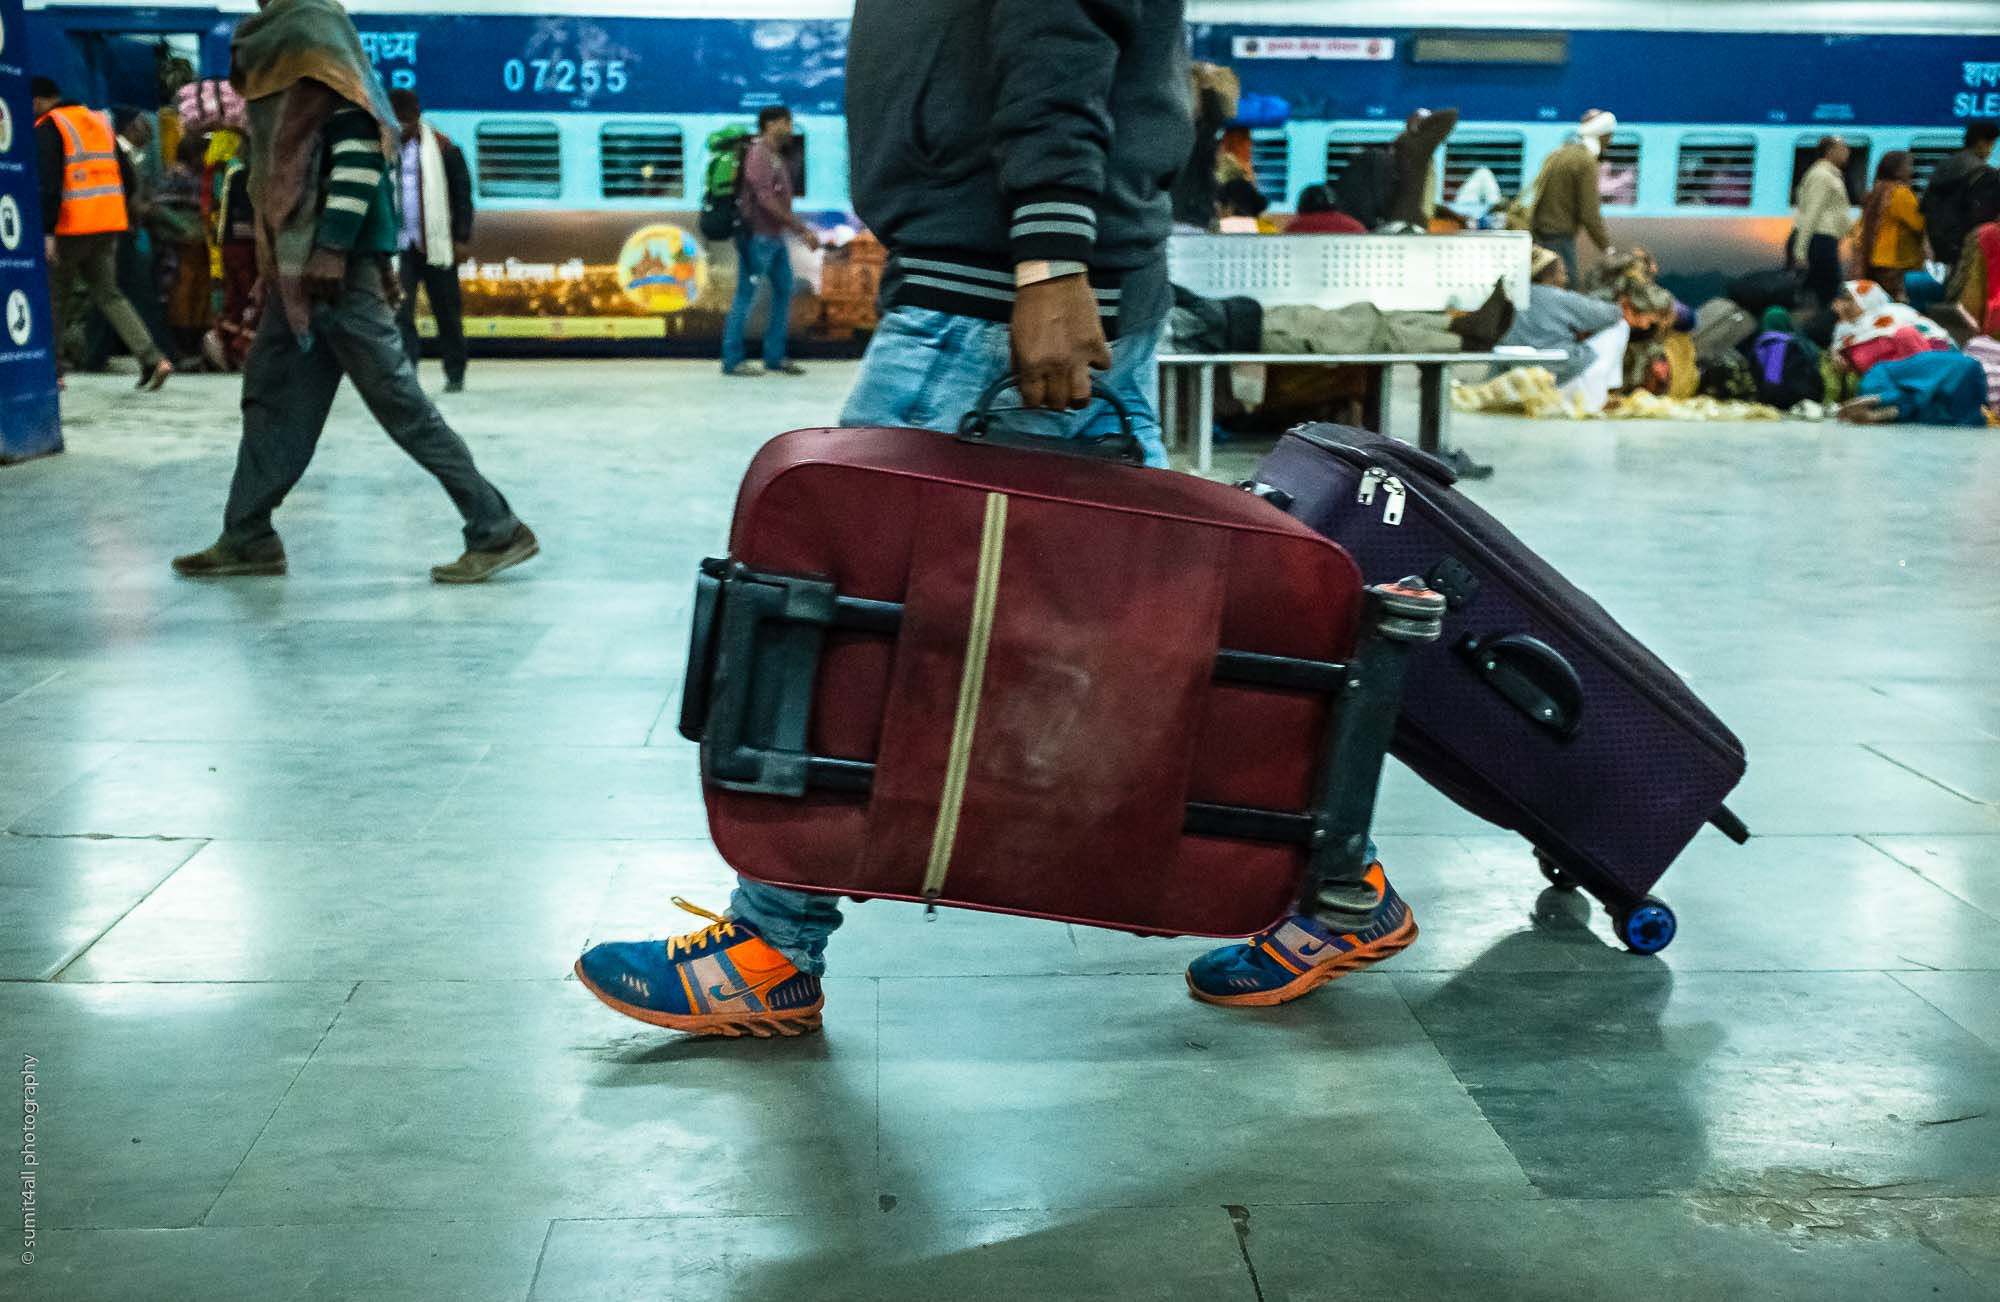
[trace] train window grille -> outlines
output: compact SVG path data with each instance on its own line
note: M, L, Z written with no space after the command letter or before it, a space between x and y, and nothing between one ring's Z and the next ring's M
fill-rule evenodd
M1521 193L1525 166L1525 139L1519 135L1457 133L1446 142L1443 172L1443 193L1448 198L1455 195L1472 173L1483 167L1492 170L1503 194L1513 196Z
M1844 173L1850 204L1861 204L1872 187L1871 145L1868 136L1834 133L1840 135L1850 148L1850 157ZM1790 195L1795 203L1800 183L1817 158L1821 134L1809 134L1800 137L1795 145L1793 170Z
M1626 207L1636 206L1638 199L1638 183L1641 152L1641 138L1635 134L1620 133L1612 136L1606 143L1601 157L1600 180L1600 196L1602 203L1609 206Z
M1962 148L1962 137L1955 133L1914 137L1908 149L1913 157L1914 169L1913 186L1920 194L1924 192L1936 167L1948 157Z
M481 122L475 133L479 194L485 198L520 199L550 199L562 196L562 160L559 128L551 121Z
M1251 163L1259 188L1274 205L1289 206L1292 198L1290 183L1290 134L1283 128L1252 129L1251 136Z
M1675 201L1678 206L1745 208L1752 207L1756 161L1756 142L1751 136L1737 137L1692 137L1681 140L1678 151Z
M600 180L602 194L606 199L683 198L685 191L685 145L683 133L677 126L639 124L605 125L600 134L601 173Z

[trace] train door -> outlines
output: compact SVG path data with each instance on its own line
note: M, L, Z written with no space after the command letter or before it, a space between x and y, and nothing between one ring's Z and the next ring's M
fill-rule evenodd
M127 105L149 111L162 107L177 87L202 73L200 33L101 31L70 32L86 76L82 88L91 103L101 107Z

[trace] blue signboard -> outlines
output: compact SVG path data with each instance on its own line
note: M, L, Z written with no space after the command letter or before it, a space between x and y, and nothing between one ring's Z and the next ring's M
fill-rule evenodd
M37 178L35 134L26 68L22 64L27 45L21 0L0 0L0 464L62 450L53 334Z

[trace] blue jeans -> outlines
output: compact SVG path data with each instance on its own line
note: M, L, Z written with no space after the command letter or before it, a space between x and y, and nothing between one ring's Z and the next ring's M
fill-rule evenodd
M739 263L736 293L724 327L722 343L722 369L731 370L743 363L746 355L745 336L759 281L766 281L770 286L769 313L763 340L763 363L772 370L785 364L790 307L795 281L785 238L750 235L737 241Z
M1008 325L928 309L896 308L886 314L871 339L857 380L838 419L842 426L898 426L953 431L987 387L1011 368ZM765 940L805 972L824 973L826 939L842 920L837 896L803 893L740 878L729 907L730 916L752 925ZM1149 465L1164 466L1167 460L1155 408L1157 334L1151 330L1115 342L1112 367L1098 379L1125 403ZM1011 427L1094 437L1117 429L1117 416L1100 403L1077 417L1047 412L1008 418Z

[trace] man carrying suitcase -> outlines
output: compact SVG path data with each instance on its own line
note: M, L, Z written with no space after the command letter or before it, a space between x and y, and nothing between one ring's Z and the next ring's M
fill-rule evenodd
M857 0L849 40L847 82L852 188L858 213L889 251L881 289L886 309L839 422L846 427L896 426L952 430L990 384L1013 369L1027 406L1051 413L1088 406L1095 380L1124 403L1150 465L1167 461L1153 404L1157 331L1171 304L1165 257L1171 202L1163 189L1191 148L1183 0L959 0L919 8L889 0ZM583 985L609 1006L646 1023L699 1034L795 1035L819 1026L827 937L842 921L837 899L740 880L726 918L683 904L711 924L680 938L595 945L575 966ZM1372 863L1363 879L1325 887L1338 909L1315 919L1297 915L1247 943L1220 947L1191 964L1187 979L1194 996L1217 1004L1276 1005L1405 948L1417 933L1410 912ZM1041 418L1083 438L1115 429L1114 414Z

